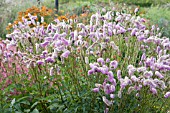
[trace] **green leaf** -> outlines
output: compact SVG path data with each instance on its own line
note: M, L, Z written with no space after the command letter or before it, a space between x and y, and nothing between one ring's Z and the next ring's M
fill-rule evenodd
M23 97L18 99L16 102L20 102L20 101L30 97L32 96L25 96Z
M30 111L30 109L24 109L24 112L29 113Z
M30 113L39 113L39 112L36 108Z
M49 106L48 107L48 108L53 109L54 108L58 108L59 107L58 103L55 103Z
M59 111L63 111L64 107L64 105L60 105L58 109L57 108L58 113Z
M25 101L21 101L20 103L28 105L30 105L30 102L27 100L23 100Z
M14 112L17 113L21 113L23 112L17 111Z
M13 106L15 102L15 97L11 102L11 106Z
M15 104L14 107L17 111L22 112L20 104Z
M78 106L76 107L74 112L77 113L77 111L80 106Z
M35 102L31 107L31 109L36 106L39 102Z

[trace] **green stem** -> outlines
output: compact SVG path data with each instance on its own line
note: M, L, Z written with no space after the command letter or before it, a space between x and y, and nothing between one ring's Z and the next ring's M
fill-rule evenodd
M163 102L159 110L161 112L164 105L167 101L168 100L167 98L164 102L164 104Z

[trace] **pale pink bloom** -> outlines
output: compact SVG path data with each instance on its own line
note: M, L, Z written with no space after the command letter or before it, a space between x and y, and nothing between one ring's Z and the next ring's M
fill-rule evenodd
M108 100L104 95L102 98L104 103L108 106L111 106L112 104L112 102Z
M68 58L68 57L70 53L70 52L71 51L67 50L63 53L62 53L61 57Z
M163 96L166 98L170 97L170 92L168 92Z
M92 91L96 93L99 92L99 88L94 88Z

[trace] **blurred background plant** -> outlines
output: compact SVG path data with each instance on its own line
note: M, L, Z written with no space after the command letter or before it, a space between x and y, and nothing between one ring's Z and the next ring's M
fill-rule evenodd
M137 5L143 7L150 7L152 5L167 4L169 1L170 0L112 0L115 2L121 3L125 3L131 5Z
M152 25L153 24L158 25L158 27L160 27L162 31L162 35L165 36L170 37L170 9L163 7L155 6L153 6L150 8L145 9L147 10L147 12L145 16L145 18L149 19Z
M23 11L32 6L36 4L36 1L34 0L35 1L31 0L26 1L20 0L11 1L9 0L0 0L0 22L1 26L0 28L1 34L0 32L0 37L5 38L6 36L6 32L7 34L6 28L8 25L8 23L13 23L14 21L17 17L17 13L21 11Z
M36 22L40 22L40 25L42 25L46 28L50 22L54 20L54 17L53 10L48 8L45 6L43 6L40 8L33 6L30 8L26 9L26 11L18 12L18 16L16 20L11 24L12 23L8 24L8 26L6 28L7 31L11 32L12 28L12 26L13 26L19 23L19 22L23 22L22 17L23 17L29 20L30 22L29 14L39 17L36 19ZM44 21L42 22L40 21L41 19L42 16L44 19ZM30 23L30 27L35 27L35 25L31 24Z

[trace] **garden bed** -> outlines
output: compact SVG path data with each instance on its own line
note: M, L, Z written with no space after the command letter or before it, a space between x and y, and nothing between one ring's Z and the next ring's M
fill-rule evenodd
M112 7L102 8L95 11L87 4L73 10L76 14L68 13L64 15L50 15L54 13L51 9L44 6L40 7L33 7L19 13L17 20L8 25L9 32L4 39L0 41L0 111L4 113L91 113L163 113L169 112L170 108L170 41L169 37L162 35L162 31L159 27L150 23L149 19L143 18L145 17L141 12L139 7L129 8L125 5ZM58 13L65 14L65 10Z

